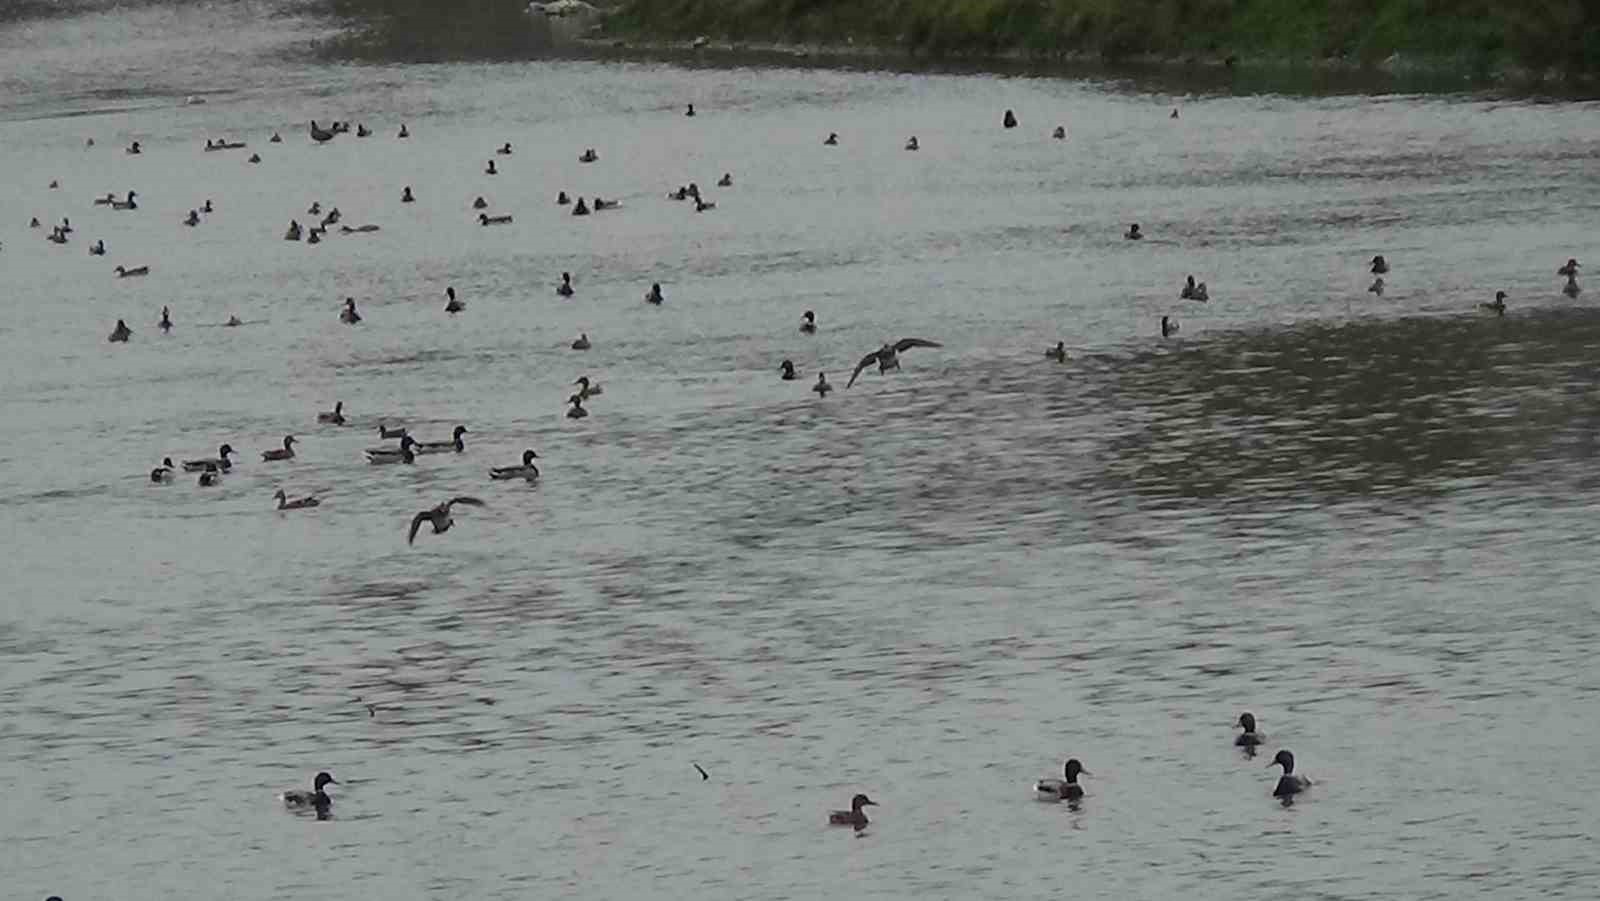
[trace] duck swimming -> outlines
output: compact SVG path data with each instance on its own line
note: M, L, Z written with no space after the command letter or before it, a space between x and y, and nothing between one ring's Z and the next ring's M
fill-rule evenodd
M1384 295L1385 287L1385 280L1380 276L1375 278L1373 282L1368 289L1368 293L1372 293L1380 297Z
M398 439L408 436L408 430L402 427L392 429L381 423L380 422L378 429L381 438L388 439Z
M356 135L359 138L371 137L372 133L364 124L359 124L357 128Z
M579 197L573 208L572 215L577 216L585 216L590 214L590 211L586 205L583 198Z
M787 381L791 381L798 378L793 362L788 359L784 359L780 365L781 373L781 379Z
M814 311L808 310L803 313L802 320L799 330L805 334L815 334L817 330Z
M1253 714L1246 712L1240 715L1237 725L1244 731L1236 737L1234 745L1249 750L1262 743L1266 740L1266 735L1256 732L1256 722Z
M703 212L715 209L717 205L715 202L707 202L696 196L695 198L695 208L696 212Z
M315 120L311 120L309 126L309 133L311 138L318 143L324 143L332 139L336 135L336 130L324 130L319 128Z
M260 154L253 153L247 160L248 163L253 164L258 164L262 162L262 158L258 155Z
M578 157L579 163L591 163L596 162L599 158L597 152L592 148L588 148Z
M165 333L169 333L173 326L173 324L170 319L169 311L168 307L163 306L161 313L161 318L157 326Z
M316 507L320 505L320 500L314 496L310 496L290 500L281 488L276 491L274 498L278 501L277 510L281 511Z
M89 247L89 255L98 255L102 256L106 254L106 250L103 240L98 240Z
M851 809L847 811L841 810L830 811L828 821L829 825L850 826L858 830L864 829L868 824L868 819L862 810L866 806L879 806L864 794L857 793L851 800Z
M430 454L452 452L460 453L464 451L465 447L462 436L468 433L466 426L458 425L453 429L453 439L449 441L415 443L416 453L421 454Z
M1567 262L1557 270L1557 274L1562 276L1573 277L1576 275L1581 266L1575 258L1570 258Z
M878 364L880 374L884 374L891 370L898 370L900 366L898 359L899 354L915 347L943 347L939 343L917 338L905 338L893 344L886 343L878 350L864 356L858 364L847 383L847 389L851 387L863 369L874 363Z
M142 153L142 148L139 141L133 141L125 152L129 155L138 155Z
M731 173L726 173L717 181L717 186L726 188L727 187L731 187L733 184Z
M1132 223L1124 234L1125 239L1130 240L1142 240L1143 236L1139 223Z
M405 139L410 137L410 133L406 124L402 123L402 124L397 134L397 139Z
M495 162L491 159L487 163L485 174L493 176L498 174Z
M831 131L823 143L826 146L837 146L839 142L837 133Z
M572 285L570 273L563 271L561 284L557 287L556 292L559 296L566 297L572 297L575 292Z
M164 483L171 482L175 475L175 468L170 457L163 458L162 464L151 471L149 480L153 483Z
M541 474L532 461L539 456L532 449L524 450L521 466L494 468L489 471L492 480L508 480L521 478L530 481L538 479Z
M332 804L331 798L325 792L325 785L338 783L328 772L319 772L314 779L314 786L311 792L293 790L282 792L281 798L286 807L293 809L314 809L319 819L326 819L330 813Z
M216 466L208 463L201 472L197 480L197 485L201 487L210 487L216 485L220 480L221 473Z
M441 534L447 531L453 526L454 522L450 514L452 507L457 504L482 507L487 505L482 501L472 497L463 496L454 498L428 510L417 513L411 522L407 540L408 545L412 544L417 533L424 522L430 522L433 527L433 534Z
M1038 781L1034 786L1037 799L1047 801L1057 801L1064 800L1075 801L1083 798L1085 790L1076 782L1079 775L1091 775L1075 757L1066 761L1064 768L1064 779L1046 779Z
M1575 298L1581 293L1581 289L1576 280L1576 272L1567 276L1567 281L1562 290L1564 295L1570 298Z
M190 472L196 472L211 468L227 471L231 469L231 462L228 457L235 452L229 444L224 443L218 448L218 457L209 459L186 460L183 464L183 470Z
M401 199L401 203L411 203L415 202L415 198L411 186L404 186Z
M819 372L818 379L811 390L816 393L821 397L825 398L829 392L833 390L831 385L827 382L825 373Z
M473 201L472 208L476 210L483 210L488 207L488 203L484 197L479 196Z
M499 155L512 155L512 146L510 142L506 142L499 148L495 151Z
M1195 298L1197 291L1197 286L1193 275L1188 275L1184 286L1180 291L1180 299L1190 300Z
M607 201L600 197L595 196L592 209L597 212L599 211L620 208L620 201L616 200Z
M444 308L445 312L452 315L460 312L465 309L465 303L458 300L455 293L453 286L446 289L446 293L448 300Z
M591 349L591 343L586 334L582 333L579 338L572 342L570 349L584 351Z
M1052 359L1059 363L1064 363L1067 356L1064 345L1064 341L1058 341L1058 343L1054 348L1050 348L1045 351L1045 357Z
M590 413L582 407L583 399L579 394L574 394L569 397L570 408L566 413L566 418L573 419L579 419L587 417Z
M362 321L362 318L356 310L355 303L353 298L347 298L344 309L340 312L340 320L345 323L353 325Z
M118 319L115 327L108 340L113 343L124 343L128 341L132 334L131 330L122 319Z
M137 193L131 190L126 193L126 199L122 201L112 201L111 205L114 210L122 211L131 210L136 210L138 206L136 201Z
M661 305L664 301L664 297L659 283L653 283L651 287L644 295L644 302L656 305Z
M1283 766L1283 773L1278 781L1273 793L1275 797L1281 798L1286 804L1292 802L1293 797L1309 788L1312 782L1303 775L1294 774L1295 762L1294 754L1287 750L1280 750L1268 767Z
M345 424L346 420L342 413L342 401L337 401L334 409L330 412L319 412L316 420L320 423L327 423L341 425Z
M376 465L394 464L398 463L411 464L415 462L415 455L411 448L416 443L407 433L399 436L400 443L399 447L394 449L369 449L365 451L369 464Z
M291 220L288 228L284 236L284 240L293 241L299 241L302 237L302 227L296 220Z
M1067 138L1067 133L1064 126L1058 125L1054 130L1052 134L1053 139L1064 140Z
M692 117L696 114L694 106L692 103L688 103L686 109L684 116L688 117Z
M197 226L200 222L200 218L198 210L192 209L183 222L184 225L191 227Z
M1003 119L1003 128L1010 129L1017 127L1018 123L1017 119L1011 109L1007 109L1004 114Z
M916 151L920 149L920 145L916 136L912 136L905 145L905 150L910 151Z
M325 231L322 229L313 228L311 229L308 237L306 243L311 244L320 244L322 239L321 236Z
M1389 274L1390 269L1383 255L1377 255L1373 257L1370 266L1370 273L1377 275Z
M592 383L587 376L581 376L572 384L580 386L579 397L585 401L594 396L599 396L603 394L603 388L598 382Z
M282 143L282 139L280 134L275 131L269 140L269 143Z
M1171 320L1169 316L1161 316L1161 332L1163 337L1170 337L1178 333L1180 326L1176 321Z
M1505 314L1506 306L1505 301L1507 294L1503 291L1496 291L1495 300L1491 303L1480 303L1480 308L1493 313L1502 318Z
M557 205L562 206L570 205L571 201L569 197L565 191L560 191L556 200Z
M292 446L297 440L291 435L283 438L283 447L280 449L274 449L262 452L262 457L263 461L279 461L292 459L296 456Z

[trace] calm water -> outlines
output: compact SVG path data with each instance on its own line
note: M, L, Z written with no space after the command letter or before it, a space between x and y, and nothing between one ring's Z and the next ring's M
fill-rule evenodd
M1598 105L1438 97L1168 96L1129 83L577 62L341 66L315 51L327 25L242 4L93 13L0 27L1 513L7 549L0 617L1 874L15 898L818 898L1589 898L1600 818L1581 767L1600 735L1593 513L1600 502L1599 283L1569 302L1553 269L1571 255L1600 266ZM397 468L363 464L380 419L436 441L466 423L467 451ZM152 465L210 452L225 440L245 454L221 488L149 484ZM314 199L383 231L309 245L279 239ZM903 372L842 389L854 361L884 340L911 334L946 344L906 353ZM1093 772L1081 810L1034 803L1028 786L1073 755ZM325 768L339 779L330 823L287 814L273 797ZM458 493L486 498L446 535L403 541L409 514ZM1316 787L1292 809L1274 804L1266 758L1292 748ZM309 117L368 122L378 135L313 147L303 128ZM861 836L821 825L858 790L881 802ZM623 198L623 209L575 220L551 201L558 190ZM1248 708L1272 740L1265 758L1241 759L1229 723ZM541 485L487 481L528 446L542 454ZM578 374L606 385L581 424L561 415ZM719 207L702 215L662 194L693 179ZM273 513L278 487L325 498L312 512ZM480 229L468 205L480 193L516 223ZM78 228L64 248L25 227L29 216ZM131 213L90 205L93 196L135 189L144 204ZM1383 299L1365 293L1373 253L1394 265ZM1174 299L1187 273L1210 283L1209 306ZM293 463L259 462L289 432L303 441ZM1505 320L1475 312L1499 288L1511 294ZM821 403L806 390L820 367L841 390ZM338 399L353 421L342 429L314 421ZM194 230L179 220L209 197L218 210ZM353 329L336 320L345 295L368 317ZM491 178L482 167L504 140L517 150ZM201 153L219 137L248 140L250 151ZM469 304L456 319L441 312L447 284ZM136 330L126 346L104 340L118 316ZM148 279L114 280L116 264L152 266ZM571 302L552 293L563 269L579 286ZM1160 340L1160 315L1180 318L1181 338ZM818 311L819 335L796 332L803 310ZM1066 366L1041 357L1059 339L1072 351ZM167 338L153 327L164 304L178 325ZM639 302L658 280L666 305ZM804 380L777 380L787 356Z

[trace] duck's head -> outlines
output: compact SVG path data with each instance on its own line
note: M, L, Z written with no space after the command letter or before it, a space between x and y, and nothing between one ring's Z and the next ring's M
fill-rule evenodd
M815 315L813 311L807 309L804 313L802 318L808 323L814 323Z
M562 274L563 283L570 283L571 279L570 273L564 271Z
M287 435L283 440L284 448L289 449L297 440L293 435Z
M273 497L278 500L283 501L287 501L287 496L285 492L280 488L275 493Z
M1508 296L1506 292L1502 290L1496 292L1495 299L1496 304L1503 305L1505 300Z
M415 445L416 441L408 434L402 434L399 440L402 451L409 451L409 448Z
M342 414L342 401L337 401L333 412L337 415Z
M569 396L569 403L576 407L581 406L582 398L578 393L573 395Z
M453 436L458 439L464 434L468 433L469 430L464 426L458 424L453 431Z
M447 297L452 301L456 300L456 293L454 290L453 286L447 286L446 293Z
M1272 762L1268 764L1268 768L1275 766L1281 765L1286 776L1294 771L1295 759L1292 753L1286 749L1277 752Z
M538 454L533 449L528 449L523 452L522 461L524 466L531 466L533 460L537 458Z
M355 303L353 297L349 297L346 301L346 306L350 309L354 310Z
M1073 758L1066 761L1064 768L1064 774L1065 780L1069 783L1074 783L1079 775L1092 775L1082 765L1078 759Z
M864 794L857 793L852 799L851 807L853 811L859 811L866 806L879 806Z
M781 370L788 375L792 375L794 371L794 365L790 359L784 359L780 365Z
M336 780L326 771L322 771L317 774L314 779L314 790L320 793L327 784L338 784ZM280 490L279 495L283 494Z
M1241 714L1236 724L1246 732L1254 732L1256 729L1256 721L1252 713L1246 712Z
M479 215L480 223L486 225L488 222L488 217L486 213L480 213Z
M230 444L224 443L219 448L218 454L220 458L225 460L227 457L235 452Z
M580 385L587 389L590 384L590 379L586 376L581 376L573 382L574 385Z

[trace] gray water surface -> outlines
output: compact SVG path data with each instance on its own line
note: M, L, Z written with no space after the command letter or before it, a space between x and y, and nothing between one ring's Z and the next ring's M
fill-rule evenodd
M15 897L116 898L1164 898L1592 898L1600 814L1582 769L1597 732L1595 532L1600 284L1569 301L1554 270L1570 255L1600 265L1597 105L1453 96L1175 96L1123 82L580 62L337 65L305 50L327 36L326 22L222 4L121 9L0 27L1 517L7 548L0 612L0 878ZM467 424L467 451L387 468L363 463L382 420L434 441ZM226 440L244 455L220 488L147 481L159 459L202 457ZM309 245L280 239L314 200L382 231ZM1074 755L1092 772L1081 809L1034 803L1029 786ZM287 814L274 797L325 768L339 779L330 822ZM460 493L485 498L445 535L403 540L412 513ZM844 385L861 354L903 335L945 344L906 352L901 372ZM1266 759L1290 747L1316 785L1295 807L1276 805ZM313 146L303 126L309 117L367 122L377 135ZM822 824L858 790L881 803L861 835ZM576 220L552 202L557 191L621 198L622 209ZM1248 708L1271 738L1266 756L1243 759L1230 723ZM487 481L530 446L542 455L539 485ZM581 423L562 416L579 374L605 384ZM693 179L718 206L704 215L663 195ZM273 512L277 487L324 498L315 511ZM30 215L78 229L62 248L26 227ZM1381 300L1366 292L1373 253L1394 265ZM513 225L481 229L469 205L480 194ZM1175 299L1186 274L1209 282L1209 305ZM90 200L132 188L142 208L117 213ZM289 433L302 439L294 462L259 461ZM1477 312L1497 289L1511 294L1504 320ZM821 402L806 389L820 368L840 390ZM209 197L217 210L194 230L179 221ZM336 318L347 295L367 318L353 329ZM119 316L136 331L126 346L104 340ZM449 284L469 306L455 319L441 312ZM247 151L202 153L221 136L250 142ZM116 265L151 265L148 278L115 280ZM569 302L552 291L564 269L579 287ZM1060 339L1072 356L1059 366L1041 354ZM351 424L316 423L339 400Z

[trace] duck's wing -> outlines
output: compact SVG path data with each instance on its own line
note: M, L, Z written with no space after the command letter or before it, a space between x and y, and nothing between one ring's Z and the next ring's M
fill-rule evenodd
M414 517L410 526L407 540L408 545L412 544L416 535L424 522L429 521L432 517L433 511L430 510L417 513Z
M862 371L869 366L876 364L879 359L879 351L874 351L862 358L855 368L846 386L848 388L852 385Z
M461 504L481 507L486 506L485 502L479 499L468 496L459 496L452 499L439 506L447 514L454 504Z
M902 352L915 347L943 347L940 343L918 338L903 338L893 346L897 352Z

